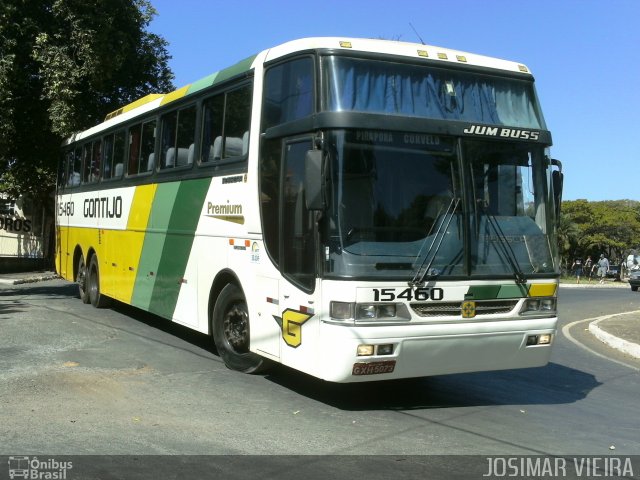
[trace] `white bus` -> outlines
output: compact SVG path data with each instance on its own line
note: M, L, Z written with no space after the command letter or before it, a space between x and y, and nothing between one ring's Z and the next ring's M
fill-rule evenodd
M309 38L282 44L166 95L150 95L107 116L105 122L70 138L64 145L57 194L57 270L62 277L78 283L81 300L101 308L113 298L212 336L219 354L229 368L255 374L277 362L332 382L353 382L546 365L557 326L556 297L559 273L555 228L562 176L557 162L549 158L550 137L536 97L532 75L525 65L426 45L367 39Z

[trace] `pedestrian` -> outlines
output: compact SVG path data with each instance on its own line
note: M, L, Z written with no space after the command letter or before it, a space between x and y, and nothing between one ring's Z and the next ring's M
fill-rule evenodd
M588 277L589 284L591 282L593 271L593 262L591 256L589 255L585 261L584 264L583 270L586 274Z
M601 254L597 264L598 266L598 275L600 279L599 283L603 284L607 273L609 269L609 264L608 260L605 256L604 254Z
M582 259L578 258L574 260L574 261L571 268L572 268L576 277L576 283L579 284L580 282L580 278L582 274L583 270Z
M638 252L634 249L633 249L628 256L626 262L626 268L629 275L632 271L636 271L640 269L640 258L637 253Z

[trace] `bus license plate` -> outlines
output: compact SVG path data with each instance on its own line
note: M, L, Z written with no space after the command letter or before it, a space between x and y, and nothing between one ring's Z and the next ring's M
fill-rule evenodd
M352 375L356 376L369 375L392 373L395 367L396 361L392 360L393 361L384 361L364 363L355 363L353 366Z

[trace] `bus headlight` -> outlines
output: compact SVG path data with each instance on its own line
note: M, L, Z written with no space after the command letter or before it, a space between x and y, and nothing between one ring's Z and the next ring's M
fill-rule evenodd
M364 319L387 318L396 318L396 304L357 304L357 308L356 319Z
M330 304L330 317L334 320L346 321L352 320L364 322L377 320L402 321L410 321L411 317L407 307L403 304L387 303L358 303L358 304L347 302L332 301Z
M539 313L550 314L554 314L556 311L557 298L553 297L542 297L540 298L530 298L526 299L520 311L521 316L522 315Z
M344 320L353 319L354 315L354 303L343 302L333 301L330 304L330 314L331 318L340 320Z

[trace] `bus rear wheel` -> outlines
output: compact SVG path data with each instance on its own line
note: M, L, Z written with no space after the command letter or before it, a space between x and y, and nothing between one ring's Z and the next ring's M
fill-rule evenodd
M85 262L84 255L80 254L78 261L77 270L76 282L78 285L79 292L79 296L83 303L88 304L90 300L89 294L87 286L87 270Z
M247 303L240 288L233 284L229 284L223 288L215 304L212 316L213 338L218 353L228 368L246 373L260 373L266 371L271 365L270 361L250 351L249 346L250 339L249 332L249 319Z
M108 306L110 299L100 292L100 279L97 255L93 255L90 262L87 280L89 299L92 305L97 308L103 308Z

